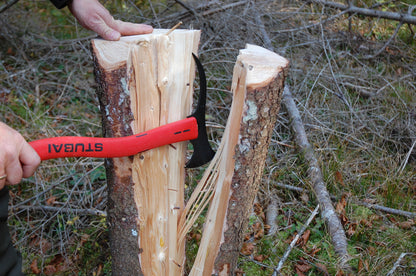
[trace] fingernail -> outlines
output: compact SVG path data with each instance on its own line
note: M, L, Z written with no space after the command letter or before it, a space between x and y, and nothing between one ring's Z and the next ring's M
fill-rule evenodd
M150 32L148 33L153 32L153 27L149 25L144 25L144 31L146 32Z
M120 33L114 30L112 31L108 34L108 40L110 40L114 41L119 40L121 35L120 34Z

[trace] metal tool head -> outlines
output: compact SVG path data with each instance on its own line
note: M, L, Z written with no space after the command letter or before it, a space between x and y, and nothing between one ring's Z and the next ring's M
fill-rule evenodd
M194 150L193 154L190 160L186 163L186 168L193 168L201 166L212 160L215 154L209 143L207 134L206 130L205 115L206 105L207 89L206 78L204 70L202 65L194 53L193 56L196 64L199 76L200 84L200 93L196 109L189 117L193 117L196 118L198 127L198 136L195 140L191 140Z

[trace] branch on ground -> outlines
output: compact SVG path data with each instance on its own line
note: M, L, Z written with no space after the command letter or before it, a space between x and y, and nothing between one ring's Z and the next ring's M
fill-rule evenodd
M310 2L323 5L332 8L338 9L344 12L351 14L357 14L370 17L381 18L398 21L404 23L416 25L416 16L413 16L411 13L415 6L410 6L407 14L394 12L376 10L374 9L356 7L350 0L348 6L340 3L320 0L310 0Z
M19 1L20 0L13 0L9 2L7 0L6 3L0 7L0 13L2 13L11 7Z
M293 99L292 95L288 87L286 86L283 93L282 104L286 109L290 118L291 124L295 137L296 142L308 165L308 174L321 209L321 216L324 220L328 228L329 233L331 237L335 252L340 256L340 265L342 269L350 270L349 269L348 261L350 257L347 251L347 241L345 232L340 220L336 213L331 201L329 193L323 180L322 172L320 168L319 163L316 157L313 149L307 138L300 114Z

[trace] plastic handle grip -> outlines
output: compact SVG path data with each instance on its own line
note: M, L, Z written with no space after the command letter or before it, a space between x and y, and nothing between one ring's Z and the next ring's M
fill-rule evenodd
M69 157L88 157L109 158L129 156L151 149L170 144L183 141L196 139L198 136L198 127L196 119L193 116L185 119L168 124L137 134L125 137L115 138L101 138L87 137L69 136L49 138L36 140L29 143L35 150L42 160Z

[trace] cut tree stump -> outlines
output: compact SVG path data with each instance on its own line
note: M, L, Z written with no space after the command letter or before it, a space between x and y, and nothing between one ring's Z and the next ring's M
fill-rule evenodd
M234 273L250 211L260 183L271 137L278 114L289 61L268 50L254 45L247 45L246 49L241 50L235 66L232 86L233 103L222 141L217 153L185 206L184 189L185 142L150 150L132 157L108 159L106 163L108 187L108 218L113 275L184 275L186 234L204 209L209 205L200 246L190 275L230 275ZM96 77L105 137L117 137L129 135L185 118L191 112L192 86L195 75L192 59L192 52L197 53L200 31L178 30L171 32L156 30L152 35L124 37L118 42L111 42L98 39L92 41Z
M289 62L276 54L259 46L247 45L246 49L241 50L234 68L232 87L233 100L231 109L222 141L217 153L196 189L199 196L192 196L190 202L194 201L197 206L202 205L201 193L206 193L211 202L205 221L204 229L197 256L190 275L234 275L245 231L262 176L269 145L280 107L286 74L288 70ZM189 213L195 208L187 206L185 211Z
M185 154L186 142L150 150L131 157L108 159L105 164L107 172L108 190L108 222L110 233L110 247L112 258L112 275L181 275L184 268L185 250L183 245L178 243L177 233L178 221L184 208ZM200 31L186 30L154 30L153 34L146 35L123 37L117 42L94 39L92 43L95 71L105 137L120 137L143 131L185 118L190 114L192 105L193 84L195 73L192 53L197 53L200 35Z

